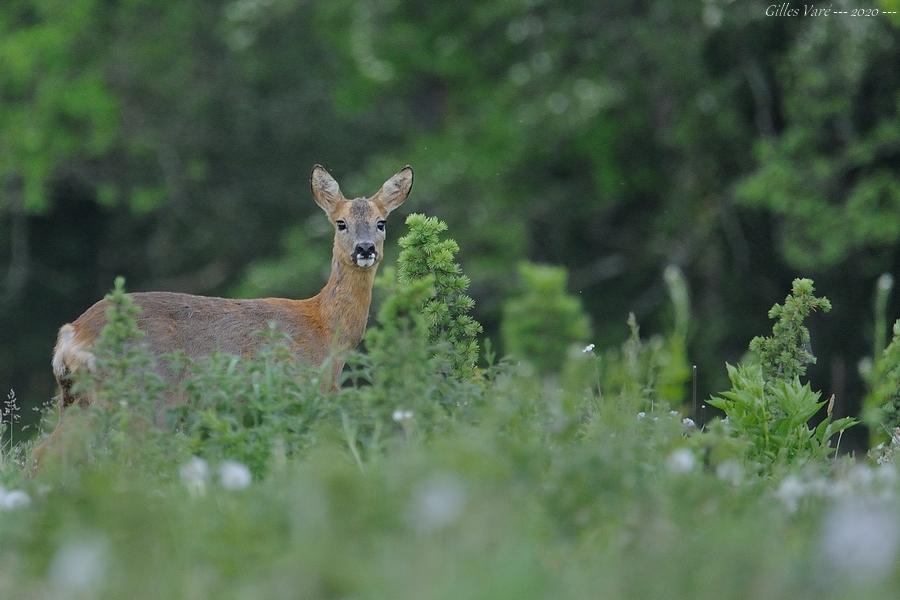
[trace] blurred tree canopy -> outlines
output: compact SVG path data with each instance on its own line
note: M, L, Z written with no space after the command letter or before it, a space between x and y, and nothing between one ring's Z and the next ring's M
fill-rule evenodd
M308 171L316 161L327 165L349 195L370 195L385 176L408 162L417 170L416 187L406 210L434 215L448 222L477 301L476 315L495 336L502 302L514 285L515 264L523 260L564 265L595 326L597 345L617 343L626 335L625 318L632 309L649 332L671 320L662 273L668 263L681 267L691 288L695 317L689 343L706 392L724 384L723 360L735 360L752 336L766 329L766 311L797 274L810 275L836 307L826 322L814 323L818 372L845 403L861 394L854 367L871 340L870 298L877 274L900 270L900 17L766 18L764 4L726 0L584 1L505 0L457 2L238 0L7 0L0 5L0 276L0 381L34 403L52 393L48 357L58 325L77 316L123 273L132 287L214 294L307 296L320 288L328 268L330 229L308 194ZM900 10L898 0L880 0L881 10ZM394 241L403 217L393 218Z

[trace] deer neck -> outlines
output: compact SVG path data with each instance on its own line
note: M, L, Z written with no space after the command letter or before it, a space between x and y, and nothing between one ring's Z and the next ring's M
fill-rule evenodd
M352 349L360 343L365 332L370 306L376 267L364 269L349 265L333 256L330 277L319 294L321 317L331 333L332 339L338 350Z

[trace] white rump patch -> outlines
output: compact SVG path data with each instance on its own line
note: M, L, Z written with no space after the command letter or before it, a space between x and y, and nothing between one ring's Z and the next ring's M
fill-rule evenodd
M75 328L70 324L66 324L60 329L52 360L53 372L58 380L84 367L91 371L95 369L95 357L92 353L85 349L84 344L75 341Z

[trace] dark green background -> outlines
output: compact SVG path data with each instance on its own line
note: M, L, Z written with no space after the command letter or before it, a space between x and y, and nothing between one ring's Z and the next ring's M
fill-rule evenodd
M900 17L766 18L766 2L707 0L377 2L265 0L29 0L3 0L0 17L0 389L14 388L26 404L43 403L53 392L48 359L57 328L87 308L122 274L132 290L163 289L222 295L312 296L327 278L331 229L308 193L308 171L317 161L329 167L348 195L368 195L401 166L410 163L417 173L413 195L400 212L421 211L448 221L487 333L496 338L501 304L515 289L515 264L522 259L565 265L594 325L584 338L602 347L624 339L627 312L635 311L645 333L662 332L669 318L662 271L669 263L682 267L692 291L691 359L699 364L702 395L724 387L724 360L738 360L752 336L769 330L766 310L785 295L794 276L810 276L835 305L832 314L812 321L814 352L821 358L810 374L815 386L838 396L837 414L854 411L863 391L856 363L872 351L872 290L879 273L900 271ZM388 260L394 260L403 216L389 224ZM896 0L869 2L883 10L900 10Z

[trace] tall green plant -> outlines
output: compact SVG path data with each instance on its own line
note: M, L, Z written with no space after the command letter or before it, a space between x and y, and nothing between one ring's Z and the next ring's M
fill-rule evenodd
M377 370L373 377L388 385L399 385L405 378L403 374L418 363L428 360L429 346L428 335L429 329L427 319L420 307L435 296L433 277L428 275L405 284L398 282L392 270L387 270L382 278L378 280L379 287L387 289L387 297L380 307L376 318L377 326L369 329L366 334L365 339L368 357Z
M665 337L665 345L659 377L659 391L662 398L675 402L684 398L685 386L692 375L687 350L691 306L688 285L680 268L670 264L664 271L664 278L671 303L673 319L672 326Z
M571 354L564 370L564 379L569 382L579 381L584 382L595 381L601 393L629 403L634 411L648 411L675 406L683 400L691 371L687 353L687 345L690 321L690 298L687 283L681 270L677 266L669 265L663 274L671 303L672 323L665 335L652 335L642 340L636 316L631 312L626 320L630 335L620 347L607 348L596 358L593 346L586 347L585 351Z
M878 279L875 287L874 312L873 353L872 360L877 362L881 357L886 345L886 334L888 327L887 312L889 299L894 283L894 277L889 273L883 273Z
M124 463L130 463L140 458L141 444L163 419L165 383L158 372L158 362L143 341L145 334L137 325L141 310L125 292L124 278L116 277L113 290L104 297L107 303L106 323L92 349L96 362L93 371L84 370L77 375L73 390L77 394L83 394L91 398L92 451L111 452Z
M876 282L874 293L874 303L873 353L871 359L865 357L860 363L860 372L868 387L868 393L864 401L863 419L869 424L873 445L890 437L892 430L900 425L900 338L900 321L896 322L893 329L894 338L886 348L886 336L888 329L888 305L894 282L893 275L884 272Z
M755 337L750 344L750 350L759 357L764 376L767 381L782 380L791 380L805 375L807 365L816 363L816 358L811 352L809 331L803 322L814 310L831 311L831 303L826 297L819 298L814 295L814 285L812 280L798 278L793 281L791 293L786 297L783 305L775 304L768 313L769 317L776 320L771 337Z
M847 417L832 421L830 407L825 418L813 429L806 425L829 401L820 401L821 393L812 390L808 383L803 385L796 377L792 380L778 379L773 381L765 379L761 365L751 364L734 366L726 365L732 388L709 400L709 404L724 411L728 418L730 431L746 442L746 458L757 467L766 471L779 464L800 463L829 456L834 450L828 442L831 438L854 424L856 420Z
M792 288L783 305L776 304L768 313L771 318L776 319L771 336L753 338L749 348L759 357L759 363L727 367L732 388L708 400L709 404L724 411L728 419L730 433L745 442L746 458L762 471L769 471L778 465L799 463L830 455L834 450L830 445L830 438L856 423L851 417L832 421L831 402L818 400L822 394L799 382L808 364L815 364L815 356L811 353L809 332L803 321L814 310L829 311L831 306L827 298L815 298L813 282L808 279L795 279ZM817 427L811 429L806 423L828 404L827 414Z
M522 284L521 292L504 303L501 334L505 349L509 354L529 361L543 374L558 372L563 364L568 349L573 343L589 341L591 336L590 323L579 299L567 293L566 288L567 271L562 267L521 263L518 268Z
M96 360L95 374L86 374L88 381L80 382L80 386L91 385L93 394L98 404L108 407L124 403L143 408L154 406L161 397L164 387L162 379L157 372L157 361L143 343L144 333L136 324L141 310L125 292L123 277L117 277L114 282L114 289L104 297L107 303L106 322L93 349Z
M449 359L454 373L462 378L472 377L478 356L478 345L477 336L482 330L481 325L469 314L474 307L474 301L467 293L470 280L462 271L455 258L459 248L454 239L442 237L448 226L440 219L412 213L405 221L410 231L398 241L401 249L397 265L398 280L402 283L411 283L431 277L433 284L433 294L424 300L421 307L428 326L429 338L432 342L447 342L450 346Z
M900 426L900 319L893 325L893 340L884 350L875 364L869 377L870 385L870 391L865 400L864 418L872 428L875 440L889 437L893 429Z
M349 356L349 377L353 385L344 389L337 399L337 410L344 439L358 465L363 469L365 459L399 440L420 439L445 426L451 413L469 404L481 386L470 381L444 375L451 370L451 344L448 340L432 341L429 321L421 307L435 296L433 277L428 275L413 281L398 281L395 270L387 269L375 286L388 293L377 312L376 325L368 329L365 338L365 353L354 353Z

